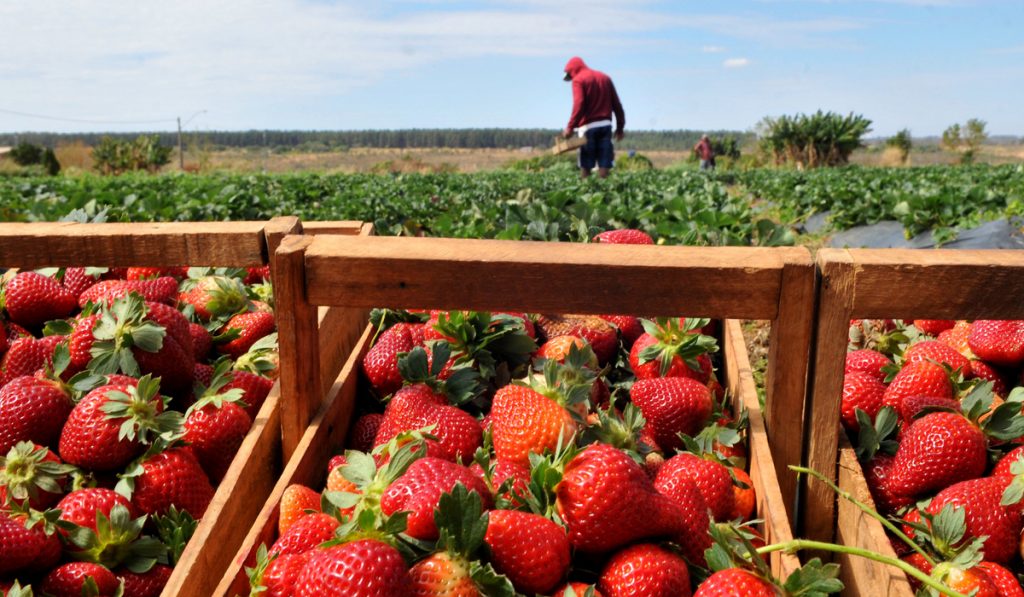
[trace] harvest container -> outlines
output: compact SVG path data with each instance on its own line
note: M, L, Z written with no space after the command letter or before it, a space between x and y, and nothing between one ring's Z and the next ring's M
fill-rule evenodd
M304 233L349 235L370 234L373 226L356 221L318 222L305 226L293 217L283 217L264 222L125 223L84 224L74 223L0 223L0 267L30 269L58 266L161 267L178 265L232 267L261 266L272 262L275 249L284 235ZM209 596L280 472L280 386L275 384L226 474L163 592L163 596ZM324 311L320 350L326 375L330 380L346 357L343 310Z
M808 415L808 465L838 482L839 488L874 506L862 469L840 425L839 418L850 320L865 318L920 319L1024 319L1024 252L995 250L857 250L823 249L816 256L821 276L816 338ZM801 535L816 540L832 540L895 557L882 525L847 502L819 481L809 481L800 513ZM849 595L908 596L913 595L905 575L899 570L861 558L840 556L843 580Z
M282 412L285 453L292 453L281 476L214 595L248 594L249 589L244 567L253 561L258 546L275 540L279 502L288 484L322 487L328 460L344 443L354 408L360 361L370 345L374 329L360 321L361 338L323 404L316 400L316 379L320 378L316 343L308 340L315 331L315 306L332 305L360 309L385 306L427 309L591 313L683 313L727 320L723 326L724 380L735 406L748 409L751 474L758 496L757 515L764 519L768 541L786 541L792 537L786 505L777 475L780 453L769 443L740 325L738 318L772 320L770 408L792 413L786 432L800 428L814 283L810 254L804 249L690 248L442 239L305 237L287 236L277 252L279 272L278 299L294 317L279 321L282 397L289 407ZM799 566L796 556L776 552L771 559L773 570L783 578Z

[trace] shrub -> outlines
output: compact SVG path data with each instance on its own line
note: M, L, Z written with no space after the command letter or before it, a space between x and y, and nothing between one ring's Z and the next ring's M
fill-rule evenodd
M169 163L172 151L171 147L159 145L159 135L142 135L133 141L123 141L104 136L93 151L93 157L95 164L95 169L104 174L118 175L125 172L144 170L154 174L161 166Z
M853 151L864 146L862 138L870 130L871 120L851 113L846 116L820 110L812 115L799 114L795 116L765 117L758 125L759 142L762 150L771 156L777 165L790 162L801 168L805 167L836 166L846 164Z

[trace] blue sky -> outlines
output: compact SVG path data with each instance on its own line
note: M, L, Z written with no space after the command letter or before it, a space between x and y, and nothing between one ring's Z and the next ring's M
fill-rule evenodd
M628 129L750 129L765 115L826 110L861 113L874 121L873 135L887 135L908 126L915 135L937 135L949 124L979 116L994 134L1024 135L1024 0L741 0L721 2L598 0L524 1L368 0L177 0L173 2L109 0L3 0L0 13L0 131L171 130L177 115L188 121L188 130L522 127L561 128L568 117L572 91L560 77L565 60L576 54L613 77L624 104ZM45 120L13 112L85 121Z

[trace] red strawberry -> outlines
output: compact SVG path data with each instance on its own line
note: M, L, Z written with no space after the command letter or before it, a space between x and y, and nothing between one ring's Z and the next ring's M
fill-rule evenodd
M173 277L162 277L157 279L132 281L126 280L104 280L90 287L78 296L78 305L84 308L89 301L95 303L104 302L111 303L132 293L142 296L146 301L172 305L176 304L178 293L178 283Z
M320 544L335 538L335 531L341 523L335 518L326 514L317 512L305 516L291 524L278 538L269 551L270 555L292 555L310 551Z
M845 373L841 409L841 422L846 429L855 433L859 431L860 426L856 418L856 409L864 410L872 421L883 406L883 398L887 387L874 376L868 373L854 371Z
M241 399L246 405L244 409L251 419L255 419L262 406L273 387L274 382L266 377L247 371L237 370L232 372L230 381L224 386L222 390L242 389Z
M177 397L187 396L192 390L192 377L195 360L193 352L193 342L187 319L177 309L158 303L148 302L146 306L146 319L165 329L165 334L162 347L157 351L133 349L133 354L143 375L148 373L161 378L161 389L164 393Z
M97 532L97 514L102 513L109 521L114 506L120 505L128 509L130 518L136 518L136 511L127 498L109 489L103 488L86 488L73 491L64 497L56 507L61 511L60 519Z
M74 295L54 279L35 272L28 271L18 273L7 283L3 291L7 313L11 321L27 328L36 329L47 321L65 318L73 312L76 306Z
M450 404L445 396L433 390L425 384L419 383L399 389L388 403L373 444L379 446L387 443L400 433L433 425L432 435L438 438L437 442L440 450L437 454L448 460L455 462L469 462L475 452L482 444L482 433L479 425L472 415Z
M1014 463L1019 461L1024 462L1024 446L1019 446L1002 457L998 462L992 471L992 476L1010 475L1014 475L1011 469Z
M268 597L295 597L295 583L300 573L315 552L311 551L295 554L280 554L275 558L268 562L259 580L256 584L257 588L262 587L266 591L259 593Z
M95 342L93 331L102 316L97 313L89 315L80 314L75 320L69 339L69 349L71 361L69 368L75 372L83 371L89 364L93 357L91 350Z
M485 540L490 550L491 560L498 572L506 575L519 592L547 594L555 588L568 572L570 563L570 544L564 528L541 516L525 512L509 510L492 510L489 515Z
M903 397L897 410L900 420L906 424L911 423L925 408L934 408L938 407L950 410L957 413L960 409L960 402L955 398L944 398L928 396L922 396L913 395Z
M47 535L40 524L35 525L31 528L27 528L25 518L0 509L0 576L4 577L21 572L40 572L48 570L58 562L61 554L61 545L56 535Z
M166 513L172 505L198 519L202 517L213 497L214 491L206 474L190 450L186 448L171 448L148 458L142 462L142 472L134 478L134 490L132 496L132 503L141 514L161 515Z
M880 382L884 382L886 378L886 373L882 370L893 363L886 355L872 349L859 349L847 353L845 364L845 372L847 375L853 372L858 372L868 374L875 378Z
M263 311L253 311L233 315L221 330L220 334L230 333L236 330L240 336L225 343L216 345L217 351L237 359L247 352L258 340L274 332L276 323L273 314Z
M185 267L128 267L125 273L125 279L130 280L140 280L153 279L168 276L180 280L187 277L189 268Z
M526 386L510 384L499 389L494 396L490 413L495 454L499 459L512 461L524 466L528 465L530 452L541 454L547 451L554 451L560 442L565 446L576 434L576 425L569 411L554 399L549 398Z
M892 456L885 454L879 453L864 466L864 475L878 512L887 515L895 513L899 508L912 505L915 500L910 497L902 497L894 494L891 488L891 478L894 460Z
M683 443L678 434L696 435L710 417L713 404L711 393L707 386L694 379L682 377L669 377L665 378L641 379L636 381L630 390L631 401L640 409L658 446L665 450L682 447Z
M679 544L687 558L694 563L700 565L704 565L704 551L711 546L712 540L708 530L712 522L709 505L696 480L686 471L680 469L678 461L663 474L666 469L664 465L679 457L677 456L662 463L653 481L658 492L672 500L678 507L683 516L687 531L678 534ZM734 493L730 487L729 503L731 510L735 508Z
M925 396L943 398L953 398L953 386L948 374L942 367L933 363L919 361L906 363L900 370L886 389L883 401L884 405L899 408L900 401L906 396Z
M406 533L415 538L425 540L435 540L439 536L433 515L442 494L449 492L458 483L479 494L486 508L492 507L492 501L486 484L467 467L435 457L428 456L419 459L412 463L403 475L388 486L380 500L380 508L383 513L389 516L401 510L409 511Z
M914 421L906 430L896 454L891 475L891 489L896 496L913 497L941 489L957 482L978 477L984 473L987 460L987 444L984 434L969 420L959 413L935 412L924 416Z
M660 377L683 377L692 378L706 384L710 381L712 374L711 361L707 353L717 351L717 345L713 338L701 334L699 328L707 321L696 319L661 319L657 323L644 320L643 324L645 331L634 343L629 354L630 367L638 379L646 379Z
M219 275L211 275L198 279L190 289L176 296L183 305L190 305L194 310L197 317L203 321L208 321L214 317L231 315L247 309L249 302L244 286L239 280Z
M978 360L970 360L971 378L986 380L993 383L992 392L1001 396L1006 396L1008 389L1007 383L1002 374L986 362Z
M204 327L196 323L189 323L189 332L192 339L193 355L197 361L202 361L209 357L213 344L212 337L209 331Z
M971 351L979 358L992 364L1014 367L1024 363L1024 320L976 320L971 325L968 341Z
M90 268L80 267L70 267L65 269L62 285L75 297L75 304L77 305L77 298L80 294L100 280L100 274Z
M636 339L640 337L644 332L640 319L634 316L626 315L600 315L601 318L618 328L620 337L626 350L630 350Z
M348 443L347 447L362 452L368 452L373 448L376 435L385 415L378 413L369 413L363 415L356 419L348 436Z
M1002 566L992 562L984 561L976 566L975 570L979 569L985 573L988 578L996 588L998 593L998 597L1024 597L1024 589L1014 573Z
M570 541L576 549L585 552L606 552L638 540L653 537L671 537L690 531L680 507L669 498L658 493L643 469L623 452L606 444L594 444L584 449L567 464L562 480L556 488L558 512L568 528Z
M123 597L159 597L171 576L173 569L169 566L162 564L155 564L149 571L142 573L136 573L126 569L119 569L114 571L116 576L124 585Z
M548 341L559 336L575 336L586 340L590 345L600 364L606 364L614 357L618 347L618 334L615 327L599 317L579 315L540 315L537 321L537 326L542 334Z
M15 378L20 376L33 375L48 366L52 366L52 359L56 346L67 339L61 336L48 336L41 339L30 337L24 337L17 340L12 343L0 362L0 386L5 385Z
M904 362L931 361L947 365L954 371L960 371L966 379L971 376L971 365L969 360L960 353L943 342L935 341L921 341L910 346L904 353Z
M407 597L411 595L411 583L406 565L400 553L388 544L372 539L361 539L315 552L296 580L296 595L334 595L350 597L378 597L382 596Z
M749 597L777 597L780 593L778 587L751 571L739 568L727 568L716 572L699 585L693 597L732 597L736 596Z
M250 285L268 281L271 279L270 268L269 264L264 266L248 267L246 275L243 281L244 285Z
M113 597L120 587L120 583L110 570L100 565L88 562L70 562L62 565L51 571L43 580L40 587L42 592L53 597L78 597L88 594L95 594L99 597ZM95 585L99 593L86 593L85 586L90 578Z
M382 397L393 393L402 387L403 379L398 369L398 354L411 351L414 345L413 340L407 328L403 326L393 326L380 335L376 343L367 353L362 362L362 368L372 387Z
M689 571L685 560L669 551L648 542L628 547L613 555L604 566L599 579L598 586L604 596L611 597L687 597L691 596Z
M280 533L284 534L290 527L306 516L308 510L319 512L321 508L321 496L319 492L299 484L290 484L283 493L279 509L278 528Z
M27 501L31 508L42 511L51 507L59 501L67 485L73 468L63 464L57 456L47 448L28 442L19 442L4 456L0 456L0 508L6 507L7 503L22 505Z
M27 441L46 446L55 446L63 426L74 407L70 388L58 380L50 379L41 374L16 377L0 389L0 454L5 454L18 442Z
M917 319L912 321L915 327L916 327L926 334L933 336L937 336L945 330L953 328L956 322L952 320L937 320Z
M252 420L243 407L227 398L225 393L202 398L188 410L184 425L184 440L189 443L196 458L213 483L219 483L226 472L251 427ZM233 398L240 399L240 395Z
M966 537L974 538L987 537L984 541L983 552L986 560L1004 564L1010 561L1017 552L1021 530L1024 525L1024 516L1019 508L1000 505L1003 494L1011 480L1008 476L972 479L951 485L939 492L926 508L929 513L936 515L947 505L964 509L966 517L967 531Z
M689 453L681 453L668 459L660 468L654 482L654 486L660 493L672 497L676 502L686 506L677 496L676 489L690 481L695 484L704 500L704 504L711 510L716 521L726 521L730 519L734 508L734 499L733 482L727 467L720 463Z
M596 243L615 244L628 244L651 245L655 244L652 238L646 233L640 230L634 229L614 229L599 233L593 237L592 242Z
M125 384L108 384L92 390L72 410L61 432L59 454L65 462L96 472L116 471L122 469L144 450L144 445L157 435L176 428L180 423L173 413L163 414L163 400L158 394L158 382L145 376L136 386Z
M756 494L753 481L750 477L744 470L737 467L731 467L732 474L738 483L733 483L734 505L733 511L729 518L732 520L738 519L743 520L749 520L753 515L756 505ZM741 487L741 484L747 487Z
M415 564L409 571L411 582L411 594L417 597L475 597L483 594L477 586L471 575L470 563L463 558L454 556L446 552L438 552L429 555Z

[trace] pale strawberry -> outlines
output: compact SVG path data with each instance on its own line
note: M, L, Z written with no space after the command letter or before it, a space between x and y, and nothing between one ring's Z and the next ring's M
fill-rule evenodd
M575 435L577 427L569 411L555 400L523 385L508 384L497 391L492 402L491 416L494 450L497 458L528 466L530 453L542 454L546 451L554 451L560 442L564 445L570 442Z

